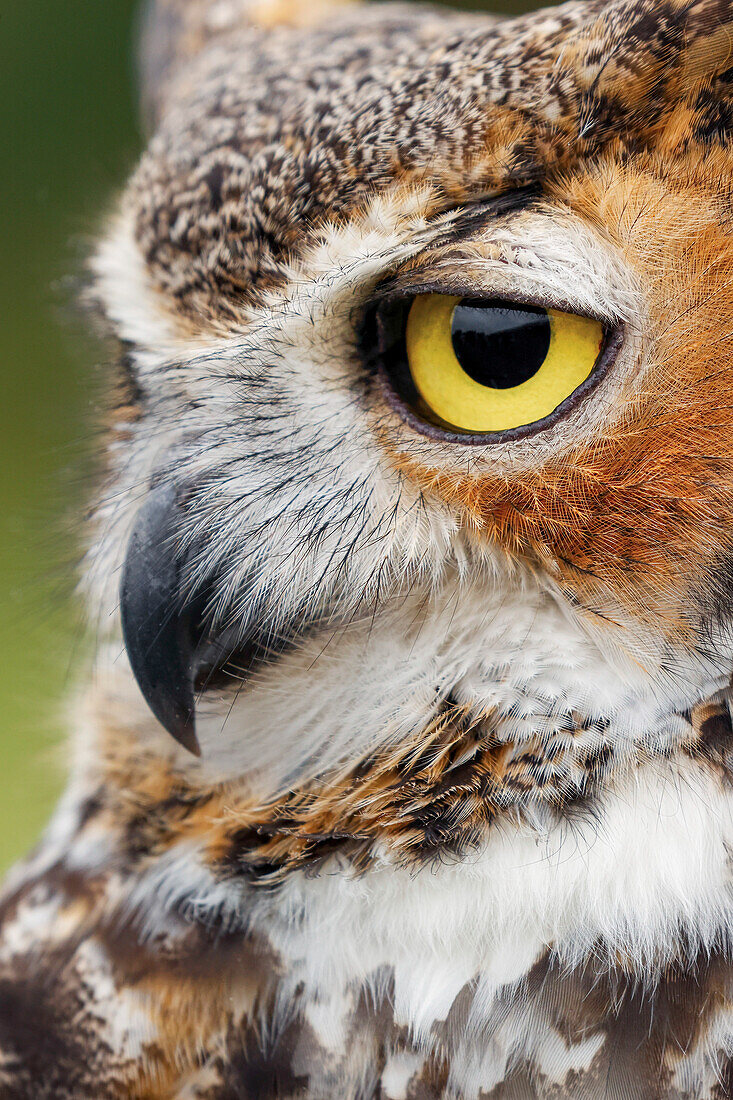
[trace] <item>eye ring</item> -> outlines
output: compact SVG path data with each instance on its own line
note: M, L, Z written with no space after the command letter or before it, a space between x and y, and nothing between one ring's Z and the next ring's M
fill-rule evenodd
M486 446L526 439L550 428L572 413L602 381L614 363L624 342L624 325L603 326L603 339L598 356L588 377L547 415L530 423L515 427L491 431L469 431L457 429L433 415L429 419L415 408L421 402L407 362L405 343L406 318L415 299L415 294L407 296L390 295L374 305L362 331L362 346L368 363L371 367L381 394L386 403L416 432L433 440L472 446ZM501 300L511 304L537 306L528 298L507 296ZM441 293L439 289L430 286L429 291ZM473 290L466 297L477 298Z

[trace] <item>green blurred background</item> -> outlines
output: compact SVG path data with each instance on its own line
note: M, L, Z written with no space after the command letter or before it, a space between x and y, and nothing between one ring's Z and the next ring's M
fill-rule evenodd
M75 281L90 243L140 149L135 110L133 47L134 0L4 0L0 14L0 147L5 150L0 180L0 205L6 224L0 239L0 360L4 396L0 405L0 871L24 851L37 836L61 787L64 767L64 708L85 643L73 597L80 517L92 478L96 395L104 368L104 351L83 335L83 322L75 310ZM491 4L493 10L516 12L539 6L531 0ZM457 6L487 7L476 2Z

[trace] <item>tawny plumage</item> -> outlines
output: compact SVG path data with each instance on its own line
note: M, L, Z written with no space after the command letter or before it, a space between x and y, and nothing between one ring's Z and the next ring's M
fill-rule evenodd
M75 705L69 787L38 850L10 876L0 905L0 1097L13 1100L718 1100L733 1095L733 732L729 699L733 658L733 5L716 0L581 0L514 20L407 5L261 0L156 0L143 19L142 102L151 140L91 261L90 296L120 348L106 469L88 534L83 586L99 647Z

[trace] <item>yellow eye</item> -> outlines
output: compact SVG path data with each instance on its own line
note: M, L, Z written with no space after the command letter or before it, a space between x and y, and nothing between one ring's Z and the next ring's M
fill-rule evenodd
M530 425L552 414L590 375L601 353L605 333L601 322L561 311L500 300L467 298L436 294L417 295L409 310L405 334L407 363L413 384L432 417L458 431L481 433L503 431Z

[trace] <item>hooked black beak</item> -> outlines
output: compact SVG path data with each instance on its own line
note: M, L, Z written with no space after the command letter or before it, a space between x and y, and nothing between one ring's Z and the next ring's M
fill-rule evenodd
M196 734L195 693L216 685L219 672L233 674L240 685L256 667L278 658L324 622L333 622L332 610L325 606L319 614L308 614L304 608L297 610L274 632L274 620L253 603L249 614L230 626L212 625L210 615L212 583L192 589L189 569L191 553L180 548L184 516L181 489L168 483L153 489L135 519L123 569L120 596L123 636L130 664L139 687L153 714L176 741L195 755L202 754Z
M183 584L185 563L177 543L181 528L181 511L175 486L165 484L153 490L137 516L128 548L121 581L121 612L123 635L131 667L142 693L156 718L181 745L200 756L200 747L196 736L194 686L199 672L205 635L204 620L206 601L203 593L187 599Z

